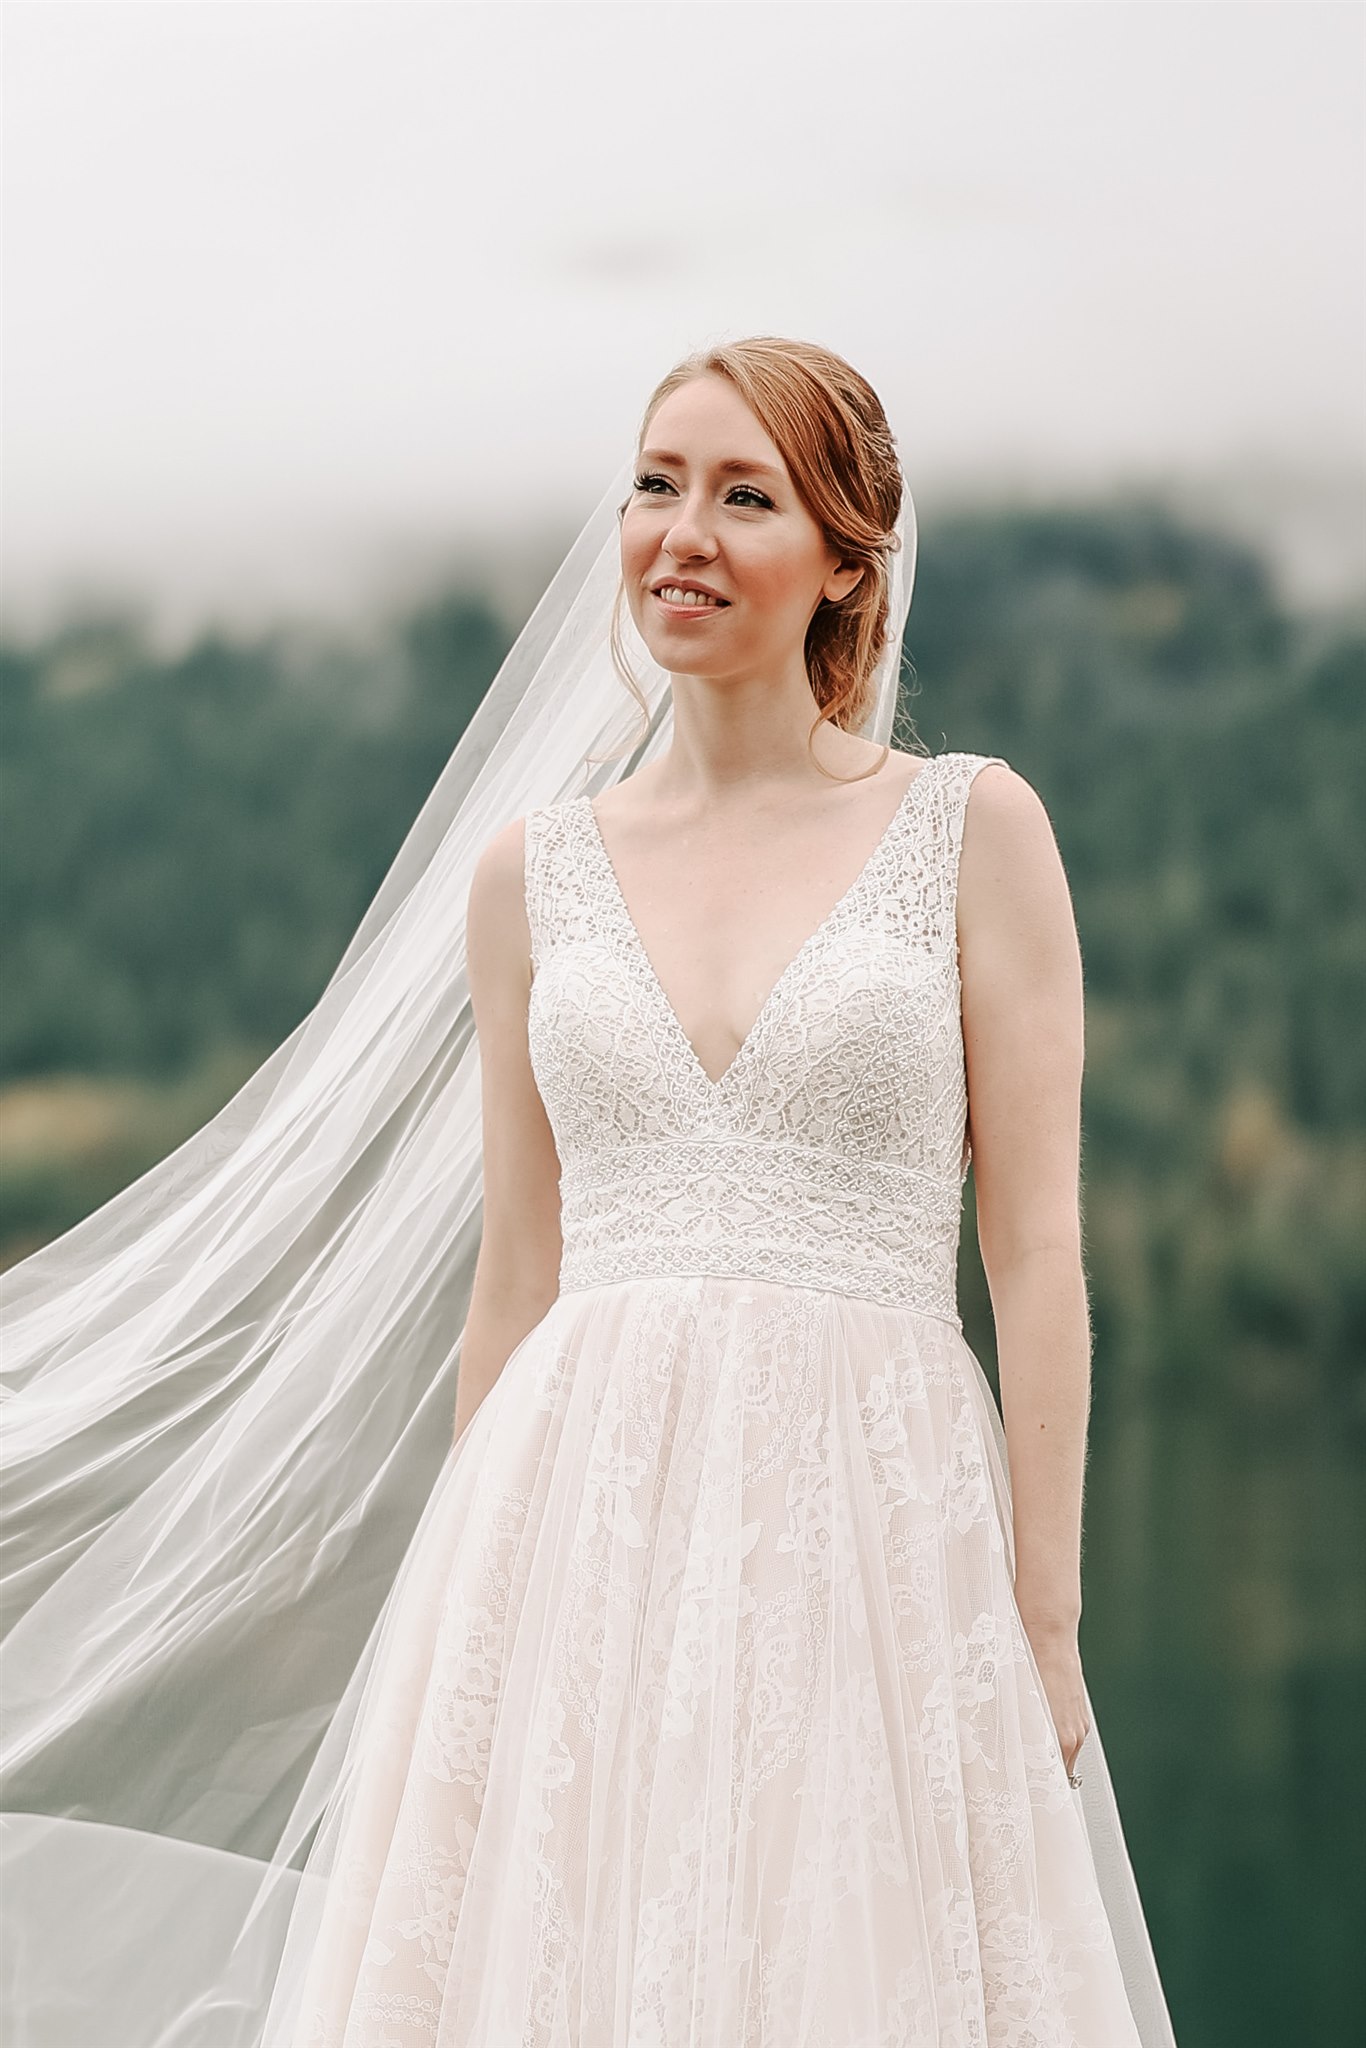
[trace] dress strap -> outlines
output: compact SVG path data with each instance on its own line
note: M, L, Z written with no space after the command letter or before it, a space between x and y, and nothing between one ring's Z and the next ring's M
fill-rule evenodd
M960 986L960 955L957 931L958 880L968 800L977 775L986 765L1009 765L1002 757L955 751L940 758L940 783L934 794L935 798L938 929L942 946L953 963L955 983ZM971 1118L968 1104L959 1167L959 1180L965 1179L972 1157Z
M939 792L941 804L945 931L956 942L956 919L959 871L968 800L977 774L988 765L1009 765L1000 757L968 752L953 752L942 757L941 779Z
M928 757L912 792L924 785L918 801L908 802L903 830L898 837L894 870L877 912L879 923L914 943L940 953L957 954L956 911L959 863L968 797L978 771L993 761L1008 766L998 757L952 751Z
M530 937L530 947L533 972L538 969L545 952L548 933L548 906L546 898L543 851L547 809L542 807L527 812L524 822L524 898Z
M558 939L582 921L584 893L574 835L576 801L568 799L528 811L524 823L524 888L533 975Z

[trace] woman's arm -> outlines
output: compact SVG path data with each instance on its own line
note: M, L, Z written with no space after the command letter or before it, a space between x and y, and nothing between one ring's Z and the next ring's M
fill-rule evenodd
M454 1429L456 1442L513 1351L556 1299L561 1252L559 1163L547 1115L530 1066L527 1017L532 968L524 886L524 821L519 818L495 836L481 854L472 878L467 911L467 968L480 1057L483 1171L483 1225L460 1361Z
M1080 1130L1084 1035L1082 963L1070 893L1049 816L1032 786L1008 766L990 765L978 771L969 796L961 853L958 904L965 1051L980 1245L993 1305L1012 1491L1016 1597L1048 1694L1068 1770L1088 1729L1077 1641L1081 1602L1080 1560L1091 1346L1080 1215Z

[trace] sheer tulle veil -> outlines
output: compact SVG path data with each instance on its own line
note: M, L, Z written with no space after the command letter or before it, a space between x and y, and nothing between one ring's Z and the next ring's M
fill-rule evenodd
M347 1801L355 1734L409 1554L453 1461L477 1455L498 1406L490 1395L452 1447L456 1378L481 1225L479 1065L465 970L465 908L474 863L492 835L530 808L610 786L669 744L670 683L626 618L625 647L648 708L648 732L610 657L610 620L619 577L618 514L634 472L623 460L489 687L313 1010L222 1110L165 1160L79 1225L0 1278L4 1500L0 1873L7 1913L0 2009L12 2048L285 2048ZM1148 2043L1171 2039L1096 1736L1084 1750L1088 1825L1139 2018L1151 2003ZM916 557L915 511L908 491L886 561L890 618L868 737L890 738Z

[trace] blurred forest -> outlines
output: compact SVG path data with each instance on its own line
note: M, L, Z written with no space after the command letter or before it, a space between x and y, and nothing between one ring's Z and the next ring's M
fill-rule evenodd
M906 648L915 669L897 739L1001 754L1035 785L1052 815L1075 899L1089 993L1083 1205L1096 1339L1083 1634L1087 1674L1182 2048L1346 2041L1363 2012L1359 1846L1366 1837L1366 1591L1366 804L1366 633L1359 618L1289 613L1268 564L1241 542L1184 523L1155 501L1071 508L976 510L939 521L923 547ZM176 659L154 657L135 619L88 616L0 655L3 715L0 1072L0 1264L12 1263L109 1197L209 1118L312 1005L515 632L480 591L459 583L356 644L278 636L247 645L210 633ZM991 1316L967 1214L961 1290L969 1340L991 1370Z

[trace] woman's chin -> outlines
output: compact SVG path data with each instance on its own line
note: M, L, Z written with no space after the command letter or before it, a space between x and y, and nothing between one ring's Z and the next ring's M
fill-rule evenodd
M655 631L640 634L657 667L672 674L706 675L713 666L721 666L714 653L709 661L700 648L690 645L686 634Z

